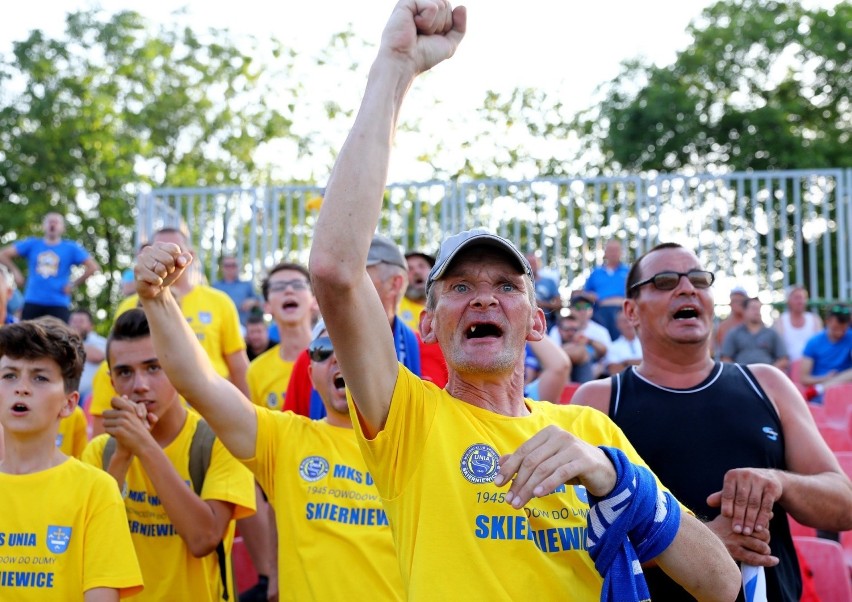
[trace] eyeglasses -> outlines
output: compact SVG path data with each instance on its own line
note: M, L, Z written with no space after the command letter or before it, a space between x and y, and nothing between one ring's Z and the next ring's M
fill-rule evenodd
M571 309L582 310L591 309L593 306L593 304L586 302L577 302L571 304Z
M308 348L308 353L311 361L321 363L326 361L334 352L332 343L329 337L323 336L312 341Z
M300 279L296 279L292 280L281 280L268 283L268 292L282 292L289 288L290 288L294 291L300 291L308 289L309 285L307 281Z
M674 289L678 286L681 277L686 277L694 288L701 289L709 288L715 280L715 274L709 271L701 270L691 270L685 273L670 271L661 272L643 281L635 283L630 288L631 292L645 285L652 283L656 289L665 291Z

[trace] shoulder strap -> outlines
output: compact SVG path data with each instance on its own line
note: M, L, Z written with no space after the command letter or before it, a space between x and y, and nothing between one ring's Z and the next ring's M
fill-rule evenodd
M109 436L104 449L102 457L102 469L107 472L110 461L116 450L116 446L117 444L116 440L113 436Z
M190 444L189 461L189 476L196 495L200 496L202 491L205 477L210 464L212 448L216 438L215 434L203 418L198 422ZM224 544L221 540L216 547L216 552L219 565L220 576L223 587L223 599L227 601L229 597L227 575L227 561Z
M204 420L199 420L198 422L190 444L189 459L189 475L195 493L200 496L207 470L208 470L212 453L213 444L216 438L212 430Z

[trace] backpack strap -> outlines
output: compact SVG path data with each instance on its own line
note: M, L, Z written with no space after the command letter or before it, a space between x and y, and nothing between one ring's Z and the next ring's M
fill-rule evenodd
M203 487L205 476L210 464L213 445L216 439L215 433L203 419L198 422L190 444L189 461L188 467L191 483L196 494L200 497ZM229 600L227 573L227 559L224 547L224 543L220 541L216 548L220 574L223 587L223 600Z
M102 457L102 467L104 471L107 471L112 457L116 451L117 441L113 436L109 436L104 449Z

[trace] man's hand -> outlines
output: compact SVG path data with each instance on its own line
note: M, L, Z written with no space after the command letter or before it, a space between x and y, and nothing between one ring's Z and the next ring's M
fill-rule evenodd
M741 468L729 470L725 476L722 490L709 495L706 502L712 507L721 507L721 514L731 520L732 532L747 535L767 530L772 514L773 505L781 497L783 488L775 471L771 469Z
M731 525L731 519L720 514L712 521L705 523L723 543L734 560L756 566L763 566L768 567L775 566L779 561L777 557L772 556L769 544L770 537L768 529L756 532L751 535L743 535L734 532Z
M500 468L494 482L498 487L512 479L512 484L506 495L506 501L516 508L522 508L531 498L547 495L563 484L581 484L593 495L601 497L609 493L616 484L616 470L604 452L556 426L548 426L520 446L516 452L500 458Z
M176 244L159 242L146 247L139 253L134 270L137 294L142 298L151 299L155 298L167 287L173 282L177 280L192 260L190 252L183 252Z
M447 0L400 0L391 15L382 35L381 52L386 52L395 57L408 59L412 64L416 73L423 73L454 54L464 35L466 28L466 9L458 6L454 11Z
M137 456L145 443L155 443L150 432L157 419L155 415L148 412L144 404L134 402L123 396L112 398L111 405L113 409L104 411L103 420L105 432L114 437L117 443L116 450L116 455L128 453Z

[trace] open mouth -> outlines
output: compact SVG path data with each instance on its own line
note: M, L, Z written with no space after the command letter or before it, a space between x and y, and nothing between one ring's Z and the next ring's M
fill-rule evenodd
M290 300L292 301L287 301L282 305L283 309L287 310L291 309L295 309L299 307L299 304L295 301Z
M27 405L23 403L16 403L12 405L12 411L19 413L22 412L27 412L29 409Z
M686 306L679 309L675 312L673 316L675 320L685 320L694 319L698 318L699 314L696 308L691 306Z
M477 339L491 337L502 337L502 330L497 325L490 323L477 323L470 326L465 333L466 338L471 339Z
M344 390L345 388L345 381L341 374L339 374L334 377L333 382L335 389L340 390Z

